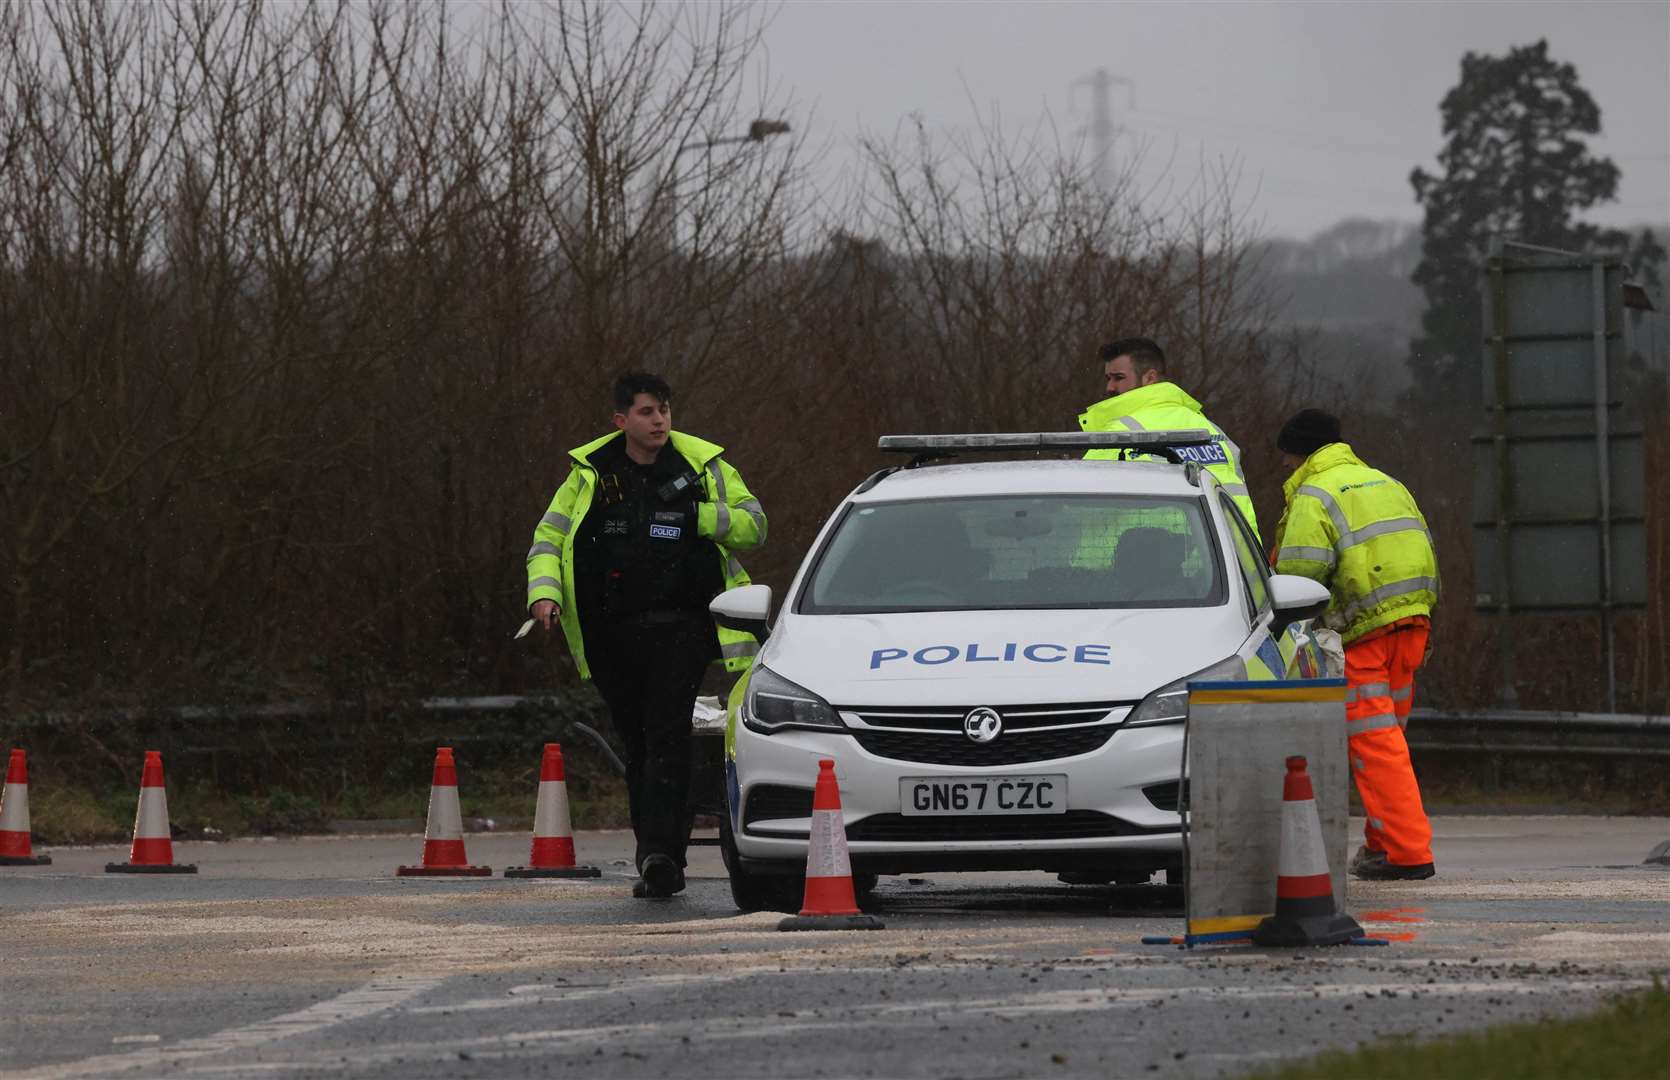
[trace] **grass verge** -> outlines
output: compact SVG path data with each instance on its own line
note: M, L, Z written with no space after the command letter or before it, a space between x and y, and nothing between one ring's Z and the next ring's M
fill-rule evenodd
M1670 1056L1670 994L1656 978L1653 990L1618 998L1600 1013L1580 1018L1522 1023L1417 1044L1412 1041L1386 1042L1355 1051L1334 1051L1298 1064L1253 1074L1255 1080L1562 1080L1573 1077L1624 1078L1663 1076Z

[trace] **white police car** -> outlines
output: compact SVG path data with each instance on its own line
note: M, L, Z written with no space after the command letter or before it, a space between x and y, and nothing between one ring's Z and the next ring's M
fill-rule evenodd
M1181 865L1178 806L1187 681L1315 676L1318 656L1298 620L1320 615L1328 593L1308 579L1270 575L1256 539L1212 475L1188 459L1212 441L1207 431L886 437L881 447L917 453L910 465L881 471L862 482L831 515L798 572L754 666L730 695L726 734L727 818L722 819L721 844L736 903L745 910L799 906L818 759L834 758L855 876L862 890L880 874L993 869L1050 871L1073 881L1138 881ZM720 595L711 606L719 620L761 632L770 618L771 589L756 584ZM927 464L957 452L1027 451L1030 459ZM1081 460L1089 448L1121 448L1167 460ZM1074 459L1039 458L1050 450L1072 451Z

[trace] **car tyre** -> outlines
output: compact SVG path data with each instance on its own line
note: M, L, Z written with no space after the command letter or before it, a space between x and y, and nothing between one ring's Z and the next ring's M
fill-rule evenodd
M720 817L720 851L728 876L733 903L742 912L770 911L797 912L801 909L804 893L804 874L778 875L754 873L744 869L737 849L729 812Z

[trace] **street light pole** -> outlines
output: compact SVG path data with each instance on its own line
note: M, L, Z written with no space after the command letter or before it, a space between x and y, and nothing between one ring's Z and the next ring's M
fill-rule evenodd
M674 247L678 247L679 195L679 180L678 159L688 151L709 150L717 146L742 143L763 143L768 137L789 132L791 126L785 121L760 118L752 121L745 134L714 138L699 142L682 144L674 151L671 190L672 213L671 220Z

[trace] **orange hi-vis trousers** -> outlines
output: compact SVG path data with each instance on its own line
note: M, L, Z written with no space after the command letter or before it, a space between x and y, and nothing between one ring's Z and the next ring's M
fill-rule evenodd
M1423 660L1429 629L1424 623L1407 623L1345 646L1347 689L1346 707L1348 747L1352 773L1366 814L1365 838L1368 849L1385 852L1389 863L1414 867L1432 862L1431 827L1423 807L1404 732L1413 701L1414 675Z

